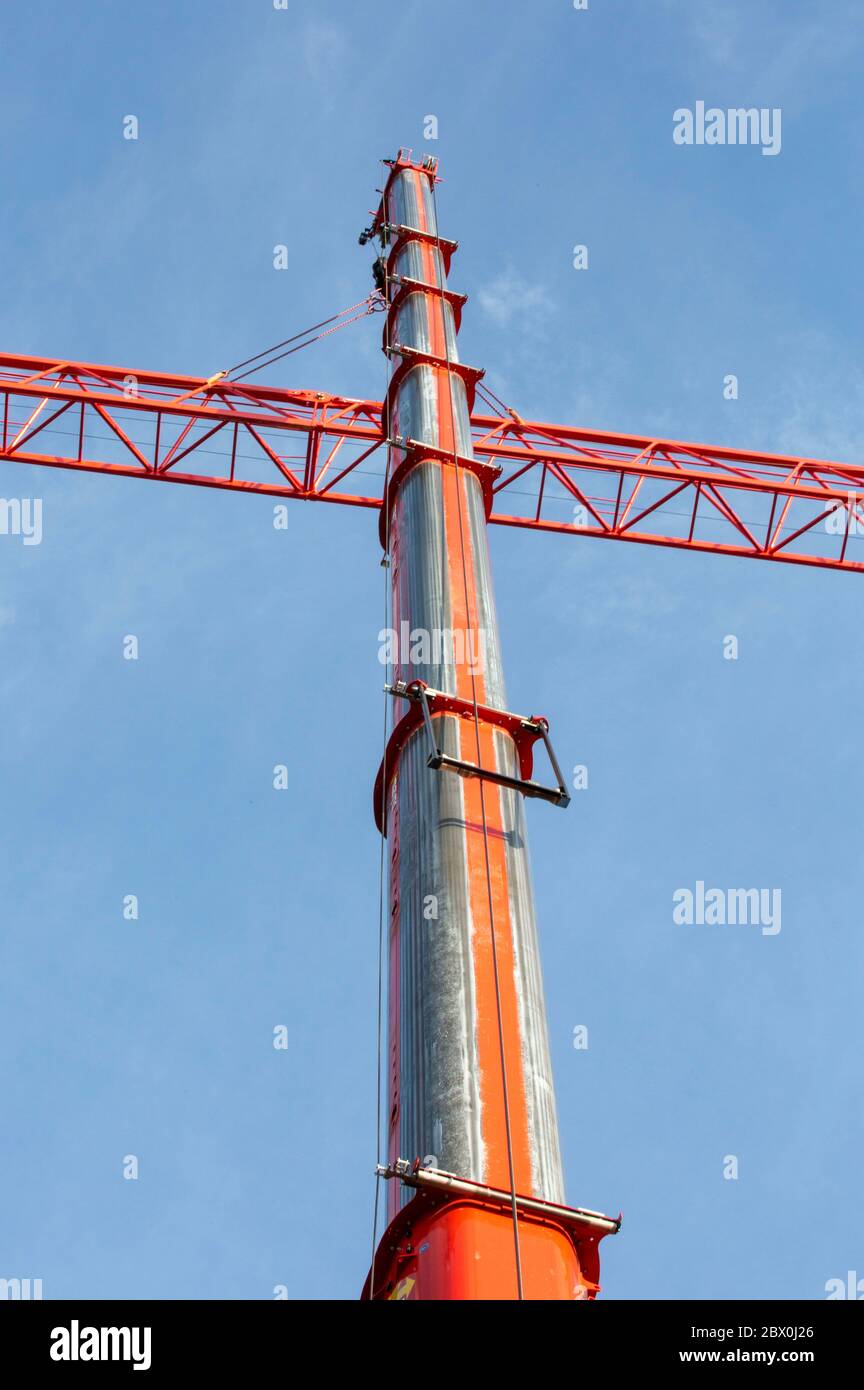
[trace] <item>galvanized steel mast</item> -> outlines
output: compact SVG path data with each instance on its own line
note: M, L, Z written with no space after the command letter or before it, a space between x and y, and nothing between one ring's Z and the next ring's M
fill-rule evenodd
M518 1197L563 1206L564 1189L523 806L525 722L495 719L507 706L487 540L487 467L474 459L469 421L478 372L459 363L457 336L463 297L448 291L447 274L454 243L440 239L436 219L436 161L401 151L390 167L374 229L383 247L378 276L389 302L384 346L392 364L384 416L391 443L391 472L383 522L391 569L396 729L378 782L379 812L388 840L390 910L387 1132L391 1228L376 1259L374 1297L509 1298L520 1296L518 1273L527 1298L589 1297L594 1283L581 1269L575 1242L561 1228L520 1211ZM443 1172L494 1191L496 1199L442 1197L432 1175ZM407 1266L402 1249L393 1265L394 1234L419 1222L413 1248L427 1248ZM567 802L561 785L548 799Z

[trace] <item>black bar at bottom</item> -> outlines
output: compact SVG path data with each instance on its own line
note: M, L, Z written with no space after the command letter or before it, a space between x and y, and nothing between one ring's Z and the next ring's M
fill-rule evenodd
M141 1385L193 1371L195 1388L228 1383L232 1373L272 1369L290 1380L307 1379L306 1363L314 1356L312 1375L344 1365L353 1377L367 1337L369 1359L382 1356L381 1336L386 1336L386 1354L416 1351L418 1337L429 1337L430 1324L398 1316L378 1326L372 1304L324 1304L318 1316L309 1316L308 1304L302 1297L284 1301L0 1301L0 1338L4 1370L14 1369L14 1383L26 1385L48 1374L49 1384L80 1375L91 1381L129 1375L134 1386L136 1364ZM861 1313L843 1300L642 1302L617 1301L602 1297L569 1312L565 1324L533 1325L553 1332L566 1328L569 1341L577 1340L580 1374L596 1369L599 1374L665 1371L670 1367L760 1365L768 1367L803 1365L818 1373L820 1382L841 1368L848 1376L861 1361ZM488 1368L490 1343L485 1339L474 1355ZM345 1324L350 1319L349 1337L334 1336ZM243 1383L261 1384L247 1375ZM470 1368L471 1352L463 1362Z

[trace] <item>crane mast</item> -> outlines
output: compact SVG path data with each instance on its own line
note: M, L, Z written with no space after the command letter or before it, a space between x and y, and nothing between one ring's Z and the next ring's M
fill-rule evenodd
M473 456L470 421L477 371L459 362L457 339L462 297L448 290L447 273L454 244L439 237L435 201L436 162L400 152L389 173L373 228L383 247L377 273L388 303L383 345L391 364L384 416L392 463L382 513L382 535L389 558L392 601L392 684L395 724L377 785L379 823L387 837L389 874L389 993L386 1083L390 1229L375 1260L373 1297L427 1299L572 1299L594 1296L598 1231L556 1224L551 1209L564 1209L564 1187L523 803L525 741L539 722L508 715L488 543L482 465ZM548 798L567 804L559 772L559 787Z
M437 161L401 151L388 165L380 205L361 241L377 241L376 285L357 317L382 309L389 378L384 402L252 383L248 366L307 335L205 378L0 351L0 462L377 510L389 578L388 689L393 718L374 792L375 817L386 842L388 1019L383 1061L385 1113L378 1172L387 1185L387 1220L362 1295L373 1300L590 1300L599 1290L599 1243L621 1220L566 1206L525 825L526 797L566 806L569 799L545 718L508 709L486 531L493 524L860 573L859 543L864 527L864 466L524 419L497 401L491 414L473 409L481 372L460 362L457 342L464 296L447 287L454 242L439 235L436 210ZM545 751L553 778L535 776L534 755ZM313 328L351 321L356 304ZM6 504L7 528L23 502Z

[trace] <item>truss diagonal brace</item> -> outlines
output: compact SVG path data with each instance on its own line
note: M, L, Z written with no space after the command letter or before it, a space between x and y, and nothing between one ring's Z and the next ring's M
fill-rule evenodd
M374 807L376 824L381 834L386 834L386 801L401 751L408 739L423 724L428 744L427 766L431 769L451 771L465 777L474 777L565 808L569 805L570 798L549 737L549 723L542 715L527 718L432 689L420 679L407 683L399 681L384 689L392 696L409 700L411 708L393 729L375 784ZM444 753L438 745L431 716L449 714L499 727L510 734L516 746L521 776L514 777ZM533 746L539 739L543 742L557 783L555 787L545 786L533 780Z

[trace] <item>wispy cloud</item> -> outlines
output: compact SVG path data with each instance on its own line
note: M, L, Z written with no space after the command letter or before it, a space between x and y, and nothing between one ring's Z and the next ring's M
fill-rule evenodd
M309 76L317 82L328 78L332 79L343 63L348 51L347 40L343 29L331 24L314 22L307 25L303 35L303 57Z
M850 58L861 45L858 0L824 0L809 20L801 18L790 27L786 4L765 4L757 15L750 0L705 7L695 6L691 0L663 0L665 8L677 17L701 59L723 71L725 80L737 82L743 90L762 89L791 108L800 108L826 95L825 76L838 70L850 69Z
M498 327L521 321L534 326L552 309L552 302L543 285L531 284L519 276L511 266L479 290L477 299L484 312Z
M766 402L757 426L771 441L768 447L786 453L860 464L864 444L864 372L851 355L846 341L816 330L786 334L778 343L786 366L774 392Z

